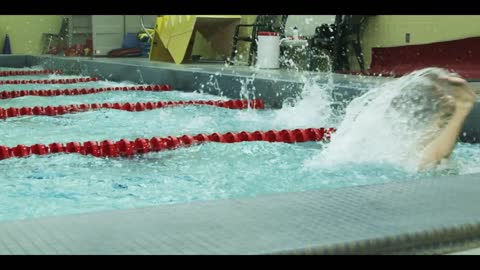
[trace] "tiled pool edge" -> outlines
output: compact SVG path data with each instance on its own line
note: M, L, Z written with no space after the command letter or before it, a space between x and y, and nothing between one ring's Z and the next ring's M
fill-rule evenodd
M0 223L0 254L412 254L441 254L461 250L465 242L478 241L480 229L479 186L480 173L465 176L428 178L420 180L333 189L324 191L276 194L242 199L208 201L143 208L107 211Z

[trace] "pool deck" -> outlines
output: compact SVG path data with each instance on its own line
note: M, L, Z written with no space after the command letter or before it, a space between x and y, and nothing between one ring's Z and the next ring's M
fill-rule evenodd
M216 200L133 209L114 210L72 215L0 222L0 254L449 254L474 253L480 245L480 173L459 176L448 176L327 190L295 193L283 193L228 200ZM61 68L72 74L80 74L116 80L129 80L140 83L169 83L178 89L189 91L198 90L199 85L211 83L209 87L203 88L213 93L221 89L236 97L241 86L246 83L257 89L259 93L275 100L271 107L276 107L281 100L296 91L301 91L304 81L303 77L290 71L270 70L255 71L247 67L226 68L216 64L175 65L167 63L151 63L141 59L105 59L99 58L85 59L25 56L21 57L5 57L1 56L0 65L20 67L43 63L48 68ZM362 79L357 76L334 74L334 82L345 89L380 82L386 78L372 78ZM478 119L473 117L472 122L475 128L479 128ZM321 73L318 81L327 80Z
M342 188L313 192L285 193L230 200L218 200L133 209L107 211L0 223L0 254L441 254L457 252L471 247L467 244L480 239L480 184L480 173L454 177L427 178L420 180Z

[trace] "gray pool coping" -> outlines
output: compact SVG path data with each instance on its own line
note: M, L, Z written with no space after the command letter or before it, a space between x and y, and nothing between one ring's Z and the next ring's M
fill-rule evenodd
M480 173L468 175L437 177L381 184L296 193L281 193L241 199L206 201L144 208L104 211L100 212L4 222L0 222L0 254L378 254L444 254L479 246L480 227L479 186ZM186 88L177 87L182 90L193 91L213 75L219 77L217 86L228 88L229 95L238 97L239 81L252 77L248 68L238 67L239 73L215 75L222 67L211 65L201 72L193 66L183 67L165 63L149 63L136 59L80 59L55 57L13 56L0 56L0 65L19 67L41 64L48 68L61 68L72 74L80 74L118 80L129 80L141 83L184 83ZM295 95L303 86L304 82L294 75L287 77L283 71L265 71L282 79L276 80L256 74L252 84L259 92L277 100L271 106L276 107L285 97ZM348 89L363 85L365 81L338 74L334 76L334 81ZM470 123L478 129L478 112ZM372 78L370 83L380 82L383 78ZM282 98L274 95L274 91L282 91ZM139 81L137 69L141 72L143 79Z
M227 254L440 254L462 249L464 242L480 238L480 184L480 173L462 176L426 178L417 180L306 192L273 194L249 198L207 201L142 208L105 211L83 214L41 218L0 223L0 254Z

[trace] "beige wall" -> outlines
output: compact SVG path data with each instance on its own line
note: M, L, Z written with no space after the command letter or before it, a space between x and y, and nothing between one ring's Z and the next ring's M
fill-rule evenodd
M371 60L371 49L374 47L386 47L416 44L422 44L442 41L459 39L469 37L480 36L480 15L378 15L369 17L362 32L362 43L366 66L369 67ZM410 32L410 43L405 42L405 34ZM351 62L355 64L354 68L359 69L356 60L352 58Z
M439 41L458 39L467 37L480 36L480 15L380 15L373 16L368 19L362 32L362 43L364 56L368 68L371 60L371 49L374 47L384 47L405 45L412 44L421 44ZM13 54L32 54L37 55L41 53L42 44L41 43L42 33L59 33L62 15L0 15L0 49L3 48L5 34L9 33ZM248 45L241 42L239 52L244 56L243 61L247 58ZM241 23L253 23L256 17L255 15L243 15ZM410 33L410 43L406 43L405 38L405 33ZM351 59L354 64L354 68L358 69L355 59ZM248 34L249 29L244 31L244 35Z
M56 34L60 31L62 16L60 15L0 15L0 50L3 49L5 34L9 34L12 51L13 54L28 54L37 55L41 53L42 47L42 33L52 33Z

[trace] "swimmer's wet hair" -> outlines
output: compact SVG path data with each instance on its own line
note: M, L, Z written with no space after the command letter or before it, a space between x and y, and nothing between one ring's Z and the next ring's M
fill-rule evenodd
M453 87L439 77L452 76L459 76L444 69L436 68L427 68L413 72L398 79L401 87L398 95L391 100L391 108L401 114L410 115L414 119L427 123L438 117L447 121L454 112L455 108L446 98Z

